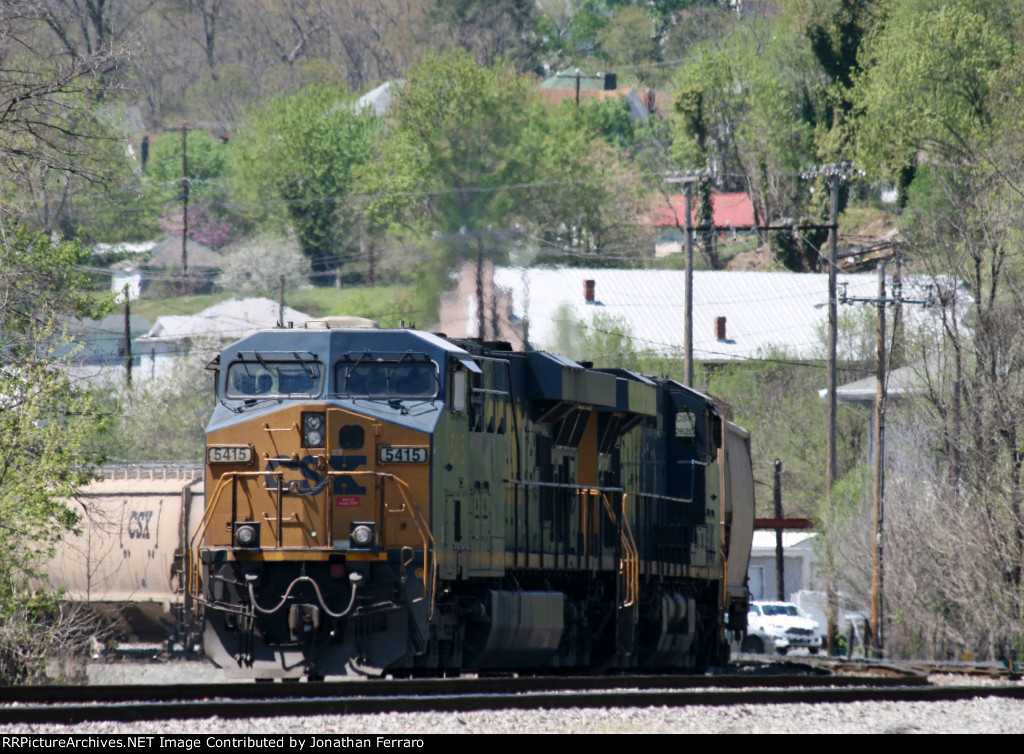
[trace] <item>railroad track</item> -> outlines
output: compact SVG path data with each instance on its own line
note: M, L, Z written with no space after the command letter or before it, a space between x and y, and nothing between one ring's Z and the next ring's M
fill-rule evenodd
M1024 689L1013 686L931 686L923 672L879 666L870 675L837 673L806 666L803 672L696 676L653 676L442 679L432 680L362 680L308 684L202 684L155 686L35 687L0 689L0 723L81 723L85 722L196 719L216 716L224 719L430 711L445 712L508 709L543 709L886 701L947 701L989 696L1024 698Z

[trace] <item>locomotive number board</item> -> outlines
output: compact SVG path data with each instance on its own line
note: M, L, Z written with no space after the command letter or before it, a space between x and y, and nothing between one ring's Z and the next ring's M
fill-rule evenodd
M251 463L252 459L252 447L247 445L239 446L224 445L226 446L208 446L207 453L208 462L212 464L217 463Z
M379 450L379 460L383 463L426 463L428 456L427 448L421 447L397 446L390 447L381 447Z

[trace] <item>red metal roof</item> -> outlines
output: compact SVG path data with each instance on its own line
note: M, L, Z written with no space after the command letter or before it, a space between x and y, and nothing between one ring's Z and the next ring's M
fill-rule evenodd
M716 228L734 228L739 229L750 228L755 225L753 207L748 195L742 192L733 193L712 193L713 223ZM655 227L685 227L685 202L683 194L670 196L672 208L661 208L652 213L651 217ZM697 225L698 202L695 197L693 204L693 225Z

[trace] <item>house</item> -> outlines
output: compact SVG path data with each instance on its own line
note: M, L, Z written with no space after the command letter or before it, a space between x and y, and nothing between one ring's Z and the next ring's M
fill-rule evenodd
M404 83L404 78L385 82L374 89L358 98L353 108L356 114L368 109L378 117L384 117L390 110L392 104L397 96L399 89Z
M753 204L745 192L731 192L721 193L713 192L711 196L712 206L712 226L716 243L719 235L730 235L734 237L739 232L753 232L756 226ZM685 201L684 194L668 196L668 207L657 208L650 216L650 221L655 229L655 257L662 257L682 252L684 247L686 222ZM701 222L699 216L699 204L695 199L691 204L690 228L701 229Z
M212 358L222 345L239 339L259 330L277 327L280 321L284 327L303 326L311 316L286 306L282 309L278 303L266 298L233 298L210 307L195 315L167 315L159 317L146 334L135 340L135 352L140 355L138 379L167 375L173 370L176 359L195 353Z
M507 340L519 349L526 341L534 348L559 351L560 336L567 327L623 333L637 350L681 357L684 348L685 272L674 270L485 267L483 275L485 338ZM762 357L771 350L784 350L791 359L820 359L824 357L824 333L827 321L827 275L795 272L699 271L693 272L693 358L708 365ZM457 289L443 297L440 312L440 330L453 337L478 337L479 315L475 266L469 263L462 269ZM842 274L838 276L840 288L850 297L870 298L877 295L877 274ZM905 310L906 322L930 316L927 309ZM904 290L910 290L913 280L905 279ZM922 278L918 286L922 288L929 280Z
M182 275L182 237L172 236L150 248L148 258L144 261L129 259L112 266L111 292L121 293L127 285L130 299L137 299L144 292L156 293L156 295L180 293L185 282ZM222 256L212 249L190 238L185 247L189 291L194 294L210 292L222 266Z
M125 320L123 314L112 314L100 320L88 319L69 320L66 325L67 342L56 351L56 357L63 360L63 368L73 379L86 381L96 384L123 384L126 375ZM149 330L151 324L147 318L132 314L128 323L129 337L133 339ZM140 361L137 353L133 353L132 366L134 372L139 367Z
M550 75L541 82L538 92L541 102L548 106L555 106L566 100L572 100L579 102L590 100L602 101L622 97L628 103L631 121L644 120L650 117L654 107L654 92L648 89L642 97L633 89L626 90L617 88L617 76L613 73L584 74L578 69L567 69L561 72Z
M189 238L184 247L186 259L185 269L189 278L189 289L191 293L207 293L212 289L214 280L222 269L222 256L209 247ZM148 275L154 280L160 279L176 293L181 288L183 245L181 236L172 236L153 248L150 259L142 265L144 277ZM148 287L153 287L155 283L151 282Z

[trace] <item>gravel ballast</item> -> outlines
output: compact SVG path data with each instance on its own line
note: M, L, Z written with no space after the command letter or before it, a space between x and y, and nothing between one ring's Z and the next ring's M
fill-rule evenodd
M1024 701L992 697L966 701L923 703L865 702L817 704L794 704L587 709L536 711L517 710L446 713L394 713L379 715L359 715L137 722L102 722L71 725L41 724L0 724L0 735L32 733L225 734L230 733L297 734L615 733L1024 733ZM155 663L132 662L92 663L88 669L89 684L132 684L206 682L223 680L220 671L203 661ZM934 676L934 683L964 685L993 682L957 676Z
M74 725L0 725L0 735L31 733L223 734L228 733L298 734L423 734L484 733L548 734L557 733L784 733L1024 733L1024 701L993 698L984 698L961 702L744 705L730 707L634 708L630 709L424 713L274 718L223 719L122 723L94 723Z

